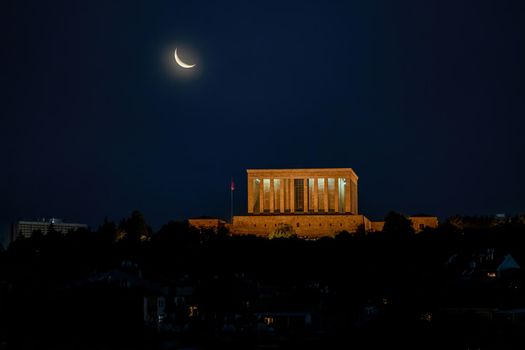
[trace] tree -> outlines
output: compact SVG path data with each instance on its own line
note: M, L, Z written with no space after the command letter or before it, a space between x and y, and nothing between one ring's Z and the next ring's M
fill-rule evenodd
M57 239L61 238L63 236L62 232L56 230L54 224L52 223L48 226L46 235L50 240Z
M269 238L269 239L282 238L296 238L297 236L295 232L294 231L292 226L288 224L280 223L282 224L278 224L276 228L270 233Z
M146 241L150 239L151 235L151 229L146 223L143 214L137 210L132 212L130 217L122 220L119 224L119 227L117 231L117 240L125 239L131 241Z
M385 219L385 223L383 228L383 232L388 236L394 238L406 238L411 237L415 234L412 224L411 220L399 213L392 211L388 213Z
M348 241L352 239L352 234L345 230L343 230L339 232L334 236L335 240L340 241Z
M228 227L224 226L219 226L217 230L217 237L220 238L225 238L229 236L229 231Z
M44 234L41 229L35 229L37 230L33 230L33 231L30 238L34 241L38 241L39 242L43 240ZM23 235L19 236L22 237L22 236Z
M99 227L97 231L100 237L103 241L114 242L116 239L117 234L117 230L116 226L114 222L109 220L106 216L103 223L99 226Z
M367 232L364 224L360 224L357 228L355 232L354 233L355 238L362 239L366 238Z
M191 226L188 221L169 221L168 223L163 225L158 232L152 239L152 241L159 242L163 244L176 244L199 243L199 230Z

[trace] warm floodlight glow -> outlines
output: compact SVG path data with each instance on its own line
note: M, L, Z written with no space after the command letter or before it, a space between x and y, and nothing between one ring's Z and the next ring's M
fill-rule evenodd
M174 54L175 60L179 66L181 66L183 68L190 69L188 68L192 68L197 65L195 64L188 64L182 61L179 57L177 52L177 48L176 47Z

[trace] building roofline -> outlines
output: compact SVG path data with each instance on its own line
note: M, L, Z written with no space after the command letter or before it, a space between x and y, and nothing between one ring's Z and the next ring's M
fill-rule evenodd
M302 173L320 174L327 173L325 174L334 173L346 173L350 172L358 180L358 176L352 168L301 168L299 169L246 169L247 175L253 175L259 173L287 174Z
M63 225L69 225L88 226L87 224L77 223L63 222L54 223L47 221L30 221L22 220L20 221L16 221L15 224L53 224L54 226Z

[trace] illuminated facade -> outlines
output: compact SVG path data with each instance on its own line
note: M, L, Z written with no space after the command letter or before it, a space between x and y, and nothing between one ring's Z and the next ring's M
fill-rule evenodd
M358 177L352 169L348 168L330 169L307 169L247 170L248 180L248 214L300 214L319 214L323 213L358 214L357 185Z
M247 209L248 215L234 216L231 224L225 224L232 234L254 234L260 236L270 236L285 228L292 231L300 238L314 239L326 236L333 236L342 231L353 232L363 231L368 232L381 231L384 225L382 221L373 222L358 212L358 175L350 168L317 168L313 169L247 169ZM410 218L415 231L419 232L428 227L437 228L437 218L432 216ZM214 222L190 220L191 225L197 227L215 225L219 228L220 222L216 218Z
M248 199L248 216L234 216L230 231L234 233L251 233L259 235L268 235L282 225L289 225L298 236L308 238L316 238L328 235L333 235L341 231L356 232L361 226L366 230L371 230L371 222L364 216L358 214L358 189L357 185L358 177L351 168L318 168L314 169L247 169Z

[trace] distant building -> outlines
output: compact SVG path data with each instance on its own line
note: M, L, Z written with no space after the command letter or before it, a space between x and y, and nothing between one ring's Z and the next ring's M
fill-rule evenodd
M56 218L52 218L50 219L43 219L31 221L19 221L11 225L10 234L10 240L11 242L20 237L28 238L32 235L34 231L41 231L45 235L47 234L51 227L56 231L65 234L71 231L76 230L80 228L87 229L89 225L77 223L67 223L60 219Z

